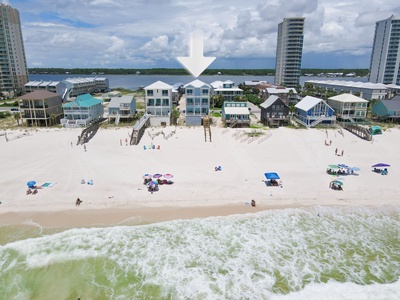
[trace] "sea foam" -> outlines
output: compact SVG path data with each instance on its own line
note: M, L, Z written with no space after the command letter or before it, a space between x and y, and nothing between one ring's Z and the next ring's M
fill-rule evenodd
M138 226L120 226L104 228L79 228L41 237L12 242L0 247L0 274L3 279L0 294L15 297L18 293L32 299L50 299L49 295L58 294L60 299L73 296L88 298L113 298L124 297L156 299L170 298L211 299L347 299L361 299L373 290L380 290L378 299L400 299L399 283L400 273L400 241L399 237L400 219L399 209L391 207L371 209L362 207L348 208L313 207L306 209L273 210L252 214L189 220L181 220ZM19 286L12 285L12 279L18 277ZM60 288L53 291L48 288L49 283Z

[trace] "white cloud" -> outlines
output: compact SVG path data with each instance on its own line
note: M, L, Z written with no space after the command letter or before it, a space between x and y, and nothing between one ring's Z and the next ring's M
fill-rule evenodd
M32 0L16 3L14 7L20 11L26 52L28 57L28 66L33 66L33 61L41 61L46 66L73 66L77 67L91 65L135 67L139 64L143 67L162 61L166 64L176 64L176 56L187 55L188 41L192 32L199 30L204 33L204 44L205 52L222 59L229 58L274 58L276 50L276 37L278 25L285 17L305 17L304 53L335 53L342 52L357 56L370 54L376 21L387 18L393 14L400 15L400 6L397 0L386 0L384 4L377 0L356 0L350 1L336 0L287 0L283 2L278 0L230 0L228 5L227 1L204 0L134 0L94 0L88 1L74 0L66 1L42 0Z

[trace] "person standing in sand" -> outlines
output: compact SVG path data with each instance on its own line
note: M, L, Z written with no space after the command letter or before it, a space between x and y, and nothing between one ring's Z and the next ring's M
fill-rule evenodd
M80 205L82 202L83 201L79 199L81 198L77 198L76 202L76 206L80 206Z
M254 199L251 200L251 205L252 207L256 207L256 203Z

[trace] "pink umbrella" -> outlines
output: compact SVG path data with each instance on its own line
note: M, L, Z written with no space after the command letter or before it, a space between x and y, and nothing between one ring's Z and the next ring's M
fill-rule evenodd
M164 174L163 177L167 179L173 178L173 175L168 173L169 174Z

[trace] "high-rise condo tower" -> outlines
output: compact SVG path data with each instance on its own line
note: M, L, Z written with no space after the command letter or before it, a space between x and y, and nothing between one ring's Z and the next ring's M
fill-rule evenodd
M393 84L400 85L400 18L392 15L390 18L376 22L374 39L371 57L369 81L373 83Z
M28 81L27 67L23 42L20 19L19 12L15 9L8 5L0 4L0 92L4 95L12 97L21 94L24 90L24 86Z
M296 88L300 81L301 64L303 47L304 27L304 22L305 18L299 17L295 17L291 18L285 18L278 26L278 31L275 72L275 84L280 85L284 85L287 87L291 87Z

